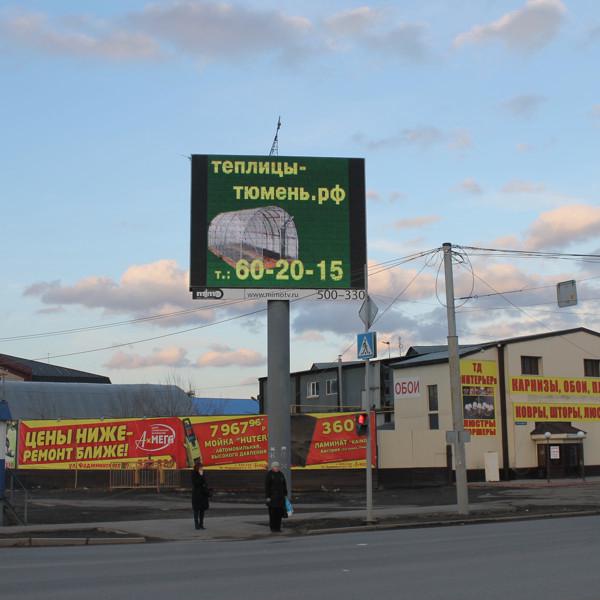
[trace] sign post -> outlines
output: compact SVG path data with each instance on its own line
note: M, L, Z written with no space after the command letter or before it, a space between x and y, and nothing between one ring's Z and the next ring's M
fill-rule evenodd
M8 405L4 400L0 400L0 526L4 525L5 486L5 481L6 475L5 471L6 451L7 444L6 442L8 421L11 419L10 412Z
M368 294L368 268L365 264L365 285L366 297L359 311L359 315L365 326L365 333L357 335L357 357L365 362L365 393L362 407L367 411L368 419L366 458L366 523L374 523L373 510L372 467L372 436L377 434L372 431L371 408L370 358L375 358L377 354L376 333L369 331L378 311L377 305L370 298Z

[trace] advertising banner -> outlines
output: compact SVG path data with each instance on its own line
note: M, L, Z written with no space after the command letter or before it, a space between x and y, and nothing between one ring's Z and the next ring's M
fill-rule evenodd
M569 421L587 421L589 422L600 421L600 404L550 403L539 403L513 402L513 417L515 421L556 421L560 422Z
M272 291L297 290L364 290L364 268L366 254L364 159L312 157L192 155L192 164L190 289L194 291L231 289Z
M600 378L563 378L557 377L535 376L527 375L529 376L516 376L510 378L510 392L513 394L520 394L544 396L562 396L569 395L585 397L597 396L600 395Z
M460 363L461 381L463 404L464 428L474 436L496 436L496 425L495 402L498 382L497 363L492 360L476 360L462 359Z
M191 467L197 459L201 460L207 469L252 470L266 468L268 453L268 421L265 415L244 415L240 416L203 416L136 419L21 421L18 428L18 441L16 449L17 467L23 469L111 469L152 468L179 469ZM292 416L292 468L365 468L366 437L356 434L355 413L321 413ZM371 416L371 427L375 427L374 415ZM373 439L373 458L377 443Z
M356 413L315 413L317 414L292 415L292 468L320 469L327 468L365 468L367 436L357 436L356 429ZM372 449L373 465L376 465L376 435L372 435ZM375 431L375 415L371 412L370 421L371 431Z
M175 468L185 462L185 453L181 438L181 421L177 418L93 420L20 421L18 433L18 469L108 469L139 468L145 466L160 466L164 468Z

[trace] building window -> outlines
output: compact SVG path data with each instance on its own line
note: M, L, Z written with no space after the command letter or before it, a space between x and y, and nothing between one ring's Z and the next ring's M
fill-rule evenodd
M596 359L584 359L584 376L589 377L600 377L600 360Z
M308 383L307 390L307 397L311 398L318 397L319 397L319 382L317 381L313 381Z
M329 395L337 395L338 390L337 379L329 379L327 380L326 381L326 394Z
M435 430L439 429L439 420L438 389L438 385L427 385L428 393L428 404L429 430Z
M429 429L432 430L438 430L439 428L439 414L437 413L429 413Z
M540 363L542 358L531 356L521 356L521 371L523 375L537 375L541 374Z

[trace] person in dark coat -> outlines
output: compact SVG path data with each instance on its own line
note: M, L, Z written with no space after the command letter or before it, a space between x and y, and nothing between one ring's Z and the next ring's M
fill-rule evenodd
M209 507L209 503L210 491L204 474L202 462L196 461L191 475L192 483L192 504L195 528L198 529L205 529L204 524L204 513Z
M273 462L266 476L265 485L265 496L269 514L269 525L272 532L280 532L282 519L285 513L285 503L287 495L287 486L285 477L280 470L280 464L277 462Z

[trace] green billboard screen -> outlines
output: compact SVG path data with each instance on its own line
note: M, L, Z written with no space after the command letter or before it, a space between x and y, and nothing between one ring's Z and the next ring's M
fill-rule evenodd
M191 250L190 287L191 291L219 288L318 289L364 289L364 268L366 257L364 159L349 158L228 156L224 155L193 155L191 159L192 171L191 206Z

